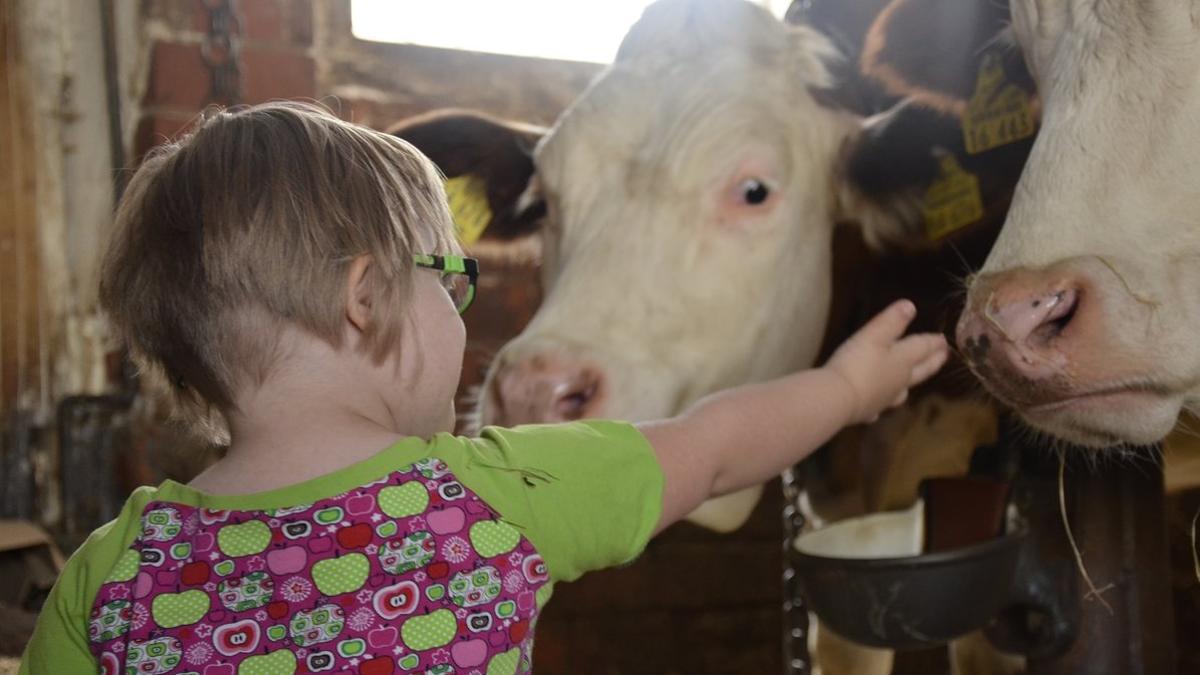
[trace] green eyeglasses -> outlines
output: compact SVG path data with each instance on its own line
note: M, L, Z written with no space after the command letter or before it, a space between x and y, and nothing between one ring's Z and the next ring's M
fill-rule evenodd
M414 259L415 264L420 267L441 271L441 282L461 316L474 302L479 271L477 259L453 255L435 255L415 254Z

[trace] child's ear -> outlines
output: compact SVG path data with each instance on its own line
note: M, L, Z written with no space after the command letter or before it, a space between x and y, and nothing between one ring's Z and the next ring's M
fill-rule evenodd
M360 255L353 260L348 269L345 287L345 295L346 317L359 332L365 332L372 316L372 312L369 276L373 262L369 255Z

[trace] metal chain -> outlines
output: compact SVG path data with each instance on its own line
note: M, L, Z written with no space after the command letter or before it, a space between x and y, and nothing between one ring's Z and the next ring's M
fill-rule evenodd
M808 675L811 671L811 660L808 651L808 614L802 595L799 591L791 561L791 553L794 539L804 530L805 518L799 507L802 487L796 469L792 468L782 473L782 486L785 506L783 512L784 530L783 555L784 567L782 579L783 583L783 613L784 633L783 638L784 672L790 675Z
M209 16L209 28L201 47L201 56L210 73L211 85L209 97L211 102L223 105L233 105L242 101L242 75L240 65L240 39L242 32L242 22L236 11L235 0L204 0L204 4Z

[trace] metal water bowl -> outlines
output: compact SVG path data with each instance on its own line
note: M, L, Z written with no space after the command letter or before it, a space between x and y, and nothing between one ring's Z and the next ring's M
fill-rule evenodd
M857 517L796 537L791 555L796 577L808 606L828 629L852 641L869 646L894 649L917 649L941 645L986 626L1007 604L1021 545L1026 532L1022 529L978 544L920 555L924 538L923 502L919 502L910 510Z

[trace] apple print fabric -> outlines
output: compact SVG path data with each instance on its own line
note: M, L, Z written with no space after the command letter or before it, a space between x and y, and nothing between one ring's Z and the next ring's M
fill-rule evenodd
M104 674L149 675L190 672L200 675L256 675L343 671L374 675L401 673L505 675L530 671L533 623L549 586L545 563L526 538L458 480L441 459L424 459L373 483L309 505L261 511L218 511L153 500L141 511L141 531L100 588L89 620L89 640Z

